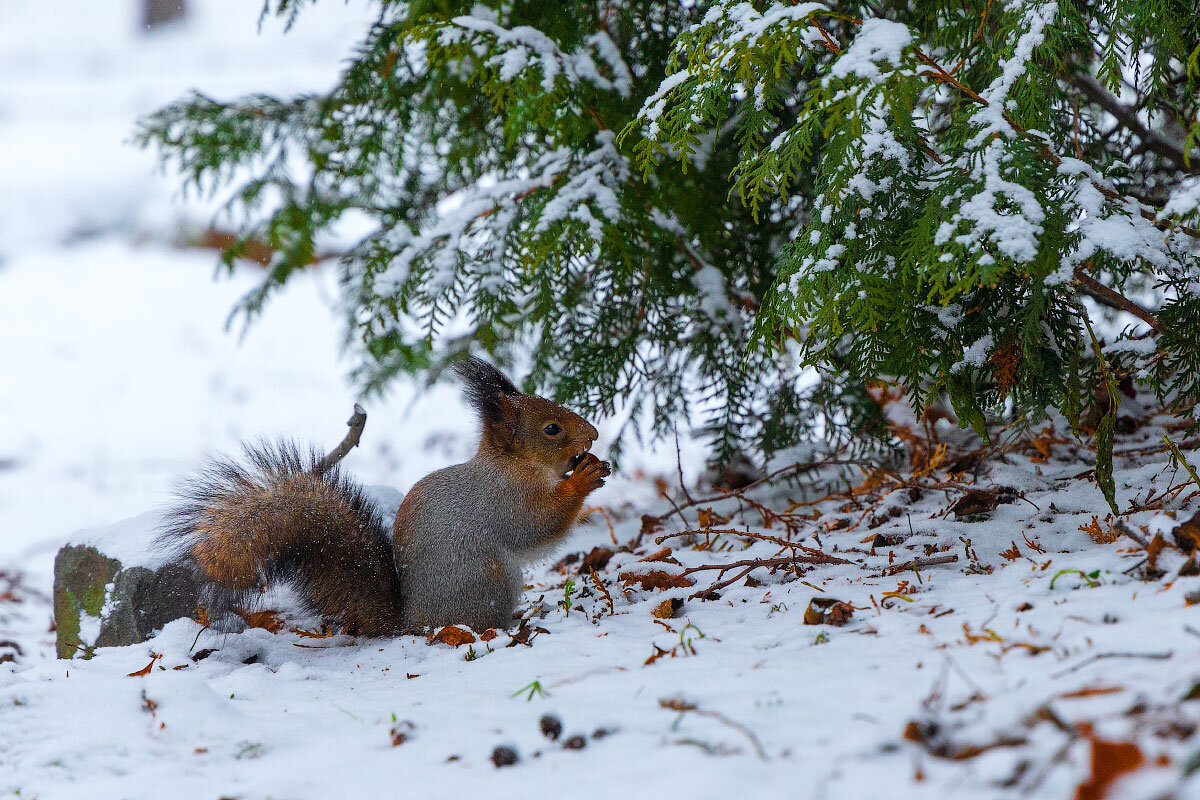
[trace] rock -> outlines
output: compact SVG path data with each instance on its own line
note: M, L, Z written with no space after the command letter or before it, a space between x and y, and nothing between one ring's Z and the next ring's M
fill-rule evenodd
M57 634L57 653L60 658L90 657L95 647L131 645L144 641L155 631L173 619L192 616L199 602L200 584L189 570L179 565L169 564L156 569L139 566L125 568L119 560L109 557L91 545L67 545L60 550L55 560L54 606Z

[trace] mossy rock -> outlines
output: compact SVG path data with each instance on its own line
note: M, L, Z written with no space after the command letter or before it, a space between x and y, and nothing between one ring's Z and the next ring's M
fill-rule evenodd
M95 641L84 642L81 636L81 623L85 617L94 618L96 624L100 623L108 588L122 567L119 561L104 555L94 548L86 545L69 545L61 548L55 559L54 604L57 638L57 654L59 658L71 658L78 654L90 657Z
M90 658L95 647L131 645L144 641L165 624L177 618L190 617L199 603L200 586L196 576L187 568L178 564L170 564L154 570L141 566L124 567L120 562L87 545L68 545L60 550L55 561L54 607L57 632L57 653L60 658Z

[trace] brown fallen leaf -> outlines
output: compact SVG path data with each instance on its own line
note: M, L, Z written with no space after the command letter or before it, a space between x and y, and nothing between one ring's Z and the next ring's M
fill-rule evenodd
M1172 533L1178 547L1185 553L1190 553L1200 547L1200 511L1194 516L1177 526Z
M842 626L849 622L853 615L853 607L848 603L831 598L814 597L804 612L803 621L805 625L819 625L826 624L834 626Z
M999 504L997 494L993 491L978 489L973 489L968 491L953 505L952 510L956 517L963 517L986 513L995 509Z
M536 634L549 634L548 630L539 626L531 626L527 620L522 620L518 630L512 637L506 647L512 647L519 644L531 647Z
M484 642L489 642L496 638L499 635L495 628L489 628L479 635L479 639Z
M651 515L643 515L641 519L641 524L640 535L644 536L653 534L662 528L662 523L660 519Z
M431 643L440 643L455 647L473 643L477 640L475 635L470 631L466 629L453 626L445 626L432 636L430 640Z
M1159 555L1166 546L1166 542L1162 535L1156 533L1154 537L1150 542L1145 551L1147 556L1147 571L1157 570L1157 559Z
M578 574L586 574L593 570L599 571L604 569L615 553L612 549L605 547L599 546L592 549L583 559L578 569Z
M410 738L416 726L410 721L404 720L398 722L390 731L391 743L393 747L403 744Z
M903 738L920 745L930 754L937 757L955 761L966 761L998 748L1018 747L1027 744L1027 738L1001 734L992 740L981 743L964 742L951 738L945 727L932 720L909 720L902 733Z
M730 517L718 514L710 507L699 509L697 513L699 522L699 527L703 529L725 524L729 521Z
M140 677L148 675L152 670L157 661L162 658L162 655L151 651L152 660L143 668L134 672L129 673L127 677Z
M645 590L658 590L690 587L696 582L685 575L674 575L658 570L645 573L620 573L619 579L628 583L637 583Z
M235 611L246 623L249 627L265 629L272 633L277 633L286 626L281 615L278 611L266 610L252 612L243 608L239 608Z
M652 616L658 619L667 619L674 618L678 613L684 604L683 599L677 597L664 600L653 609Z
M1094 736L1090 726L1085 723L1079 726L1083 735L1091 741L1091 776L1078 786L1075 795L1075 800L1103 800L1112 783L1124 774L1135 771L1145 763L1145 758L1136 743L1104 740Z

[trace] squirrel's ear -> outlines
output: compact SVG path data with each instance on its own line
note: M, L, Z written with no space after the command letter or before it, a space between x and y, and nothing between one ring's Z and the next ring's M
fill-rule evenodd
M521 394L515 385L494 366L476 357L471 357L457 363L452 367L454 372L464 384L466 398L471 405L475 407L482 420L490 426L505 422L511 423L515 410L513 399Z

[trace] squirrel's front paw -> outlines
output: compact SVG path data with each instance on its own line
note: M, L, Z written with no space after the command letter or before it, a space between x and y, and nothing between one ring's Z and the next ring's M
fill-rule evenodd
M570 477L571 481L575 483L583 492L588 493L597 489L605 484L604 478L611 474L611 465L606 461L601 461L594 454L586 453L580 464L576 466Z

